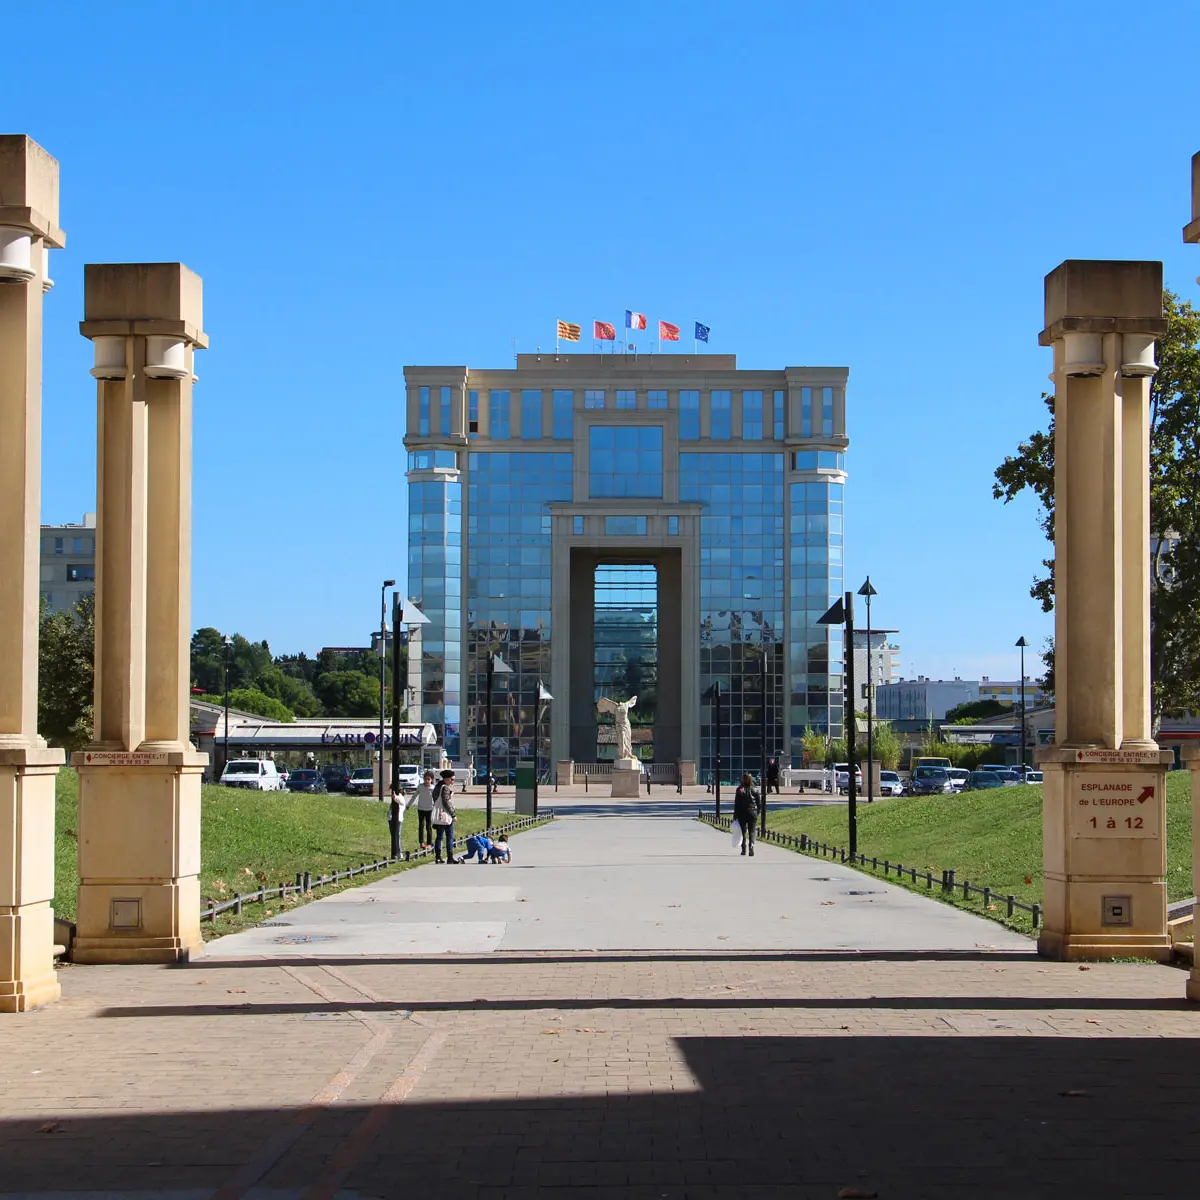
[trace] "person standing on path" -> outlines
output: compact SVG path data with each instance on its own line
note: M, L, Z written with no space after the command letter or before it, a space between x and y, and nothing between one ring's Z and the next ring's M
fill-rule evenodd
M749 849L749 856L754 856L754 836L759 808L759 797L753 785L752 777L747 773L742 776L734 798L734 819L742 829L742 844L741 853L744 857Z
M780 767L777 759L773 758L769 760L767 768L766 792L774 791L776 794L780 794Z
M456 814L453 799L454 772L450 770L442 770L440 781L433 793L433 807L431 819L435 830L434 850L436 863L443 862L441 849L444 836L447 844L446 863L455 863L454 852L454 821Z
M425 770L422 783L416 789L415 801L418 814L418 849L426 849L433 844L434 837L432 825L432 813L434 805L434 771Z

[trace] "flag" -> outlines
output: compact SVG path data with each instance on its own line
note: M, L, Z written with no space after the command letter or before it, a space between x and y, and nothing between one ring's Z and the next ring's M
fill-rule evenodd
M574 342L579 342L581 335L581 326L559 320L557 323L557 331L556 338L563 340Z
M596 320L594 323L594 339L601 340L615 340L615 330L612 324Z
M626 328L638 330L642 330L647 328L647 319L644 314L625 310L625 324Z
M695 324L695 330L694 337L696 341L703 341L707 343L709 340L710 327L707 326L697 321Z
M660 320L659 323L659 340L666 341L679 341L679 327L670 323Z

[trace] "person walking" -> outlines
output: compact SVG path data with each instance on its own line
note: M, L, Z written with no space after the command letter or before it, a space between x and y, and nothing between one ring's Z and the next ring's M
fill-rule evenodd
M767 770L767 792L773 791L777 794L780 794L780 767L777 759L773 758L769 760Z
M454 857L454 821L456 814L453 799L454 772L450 770L442 770L440 780L433 792L432 824L435 830L434 848L435 862L442 863L442 843L445 838L447 848L445 861L449 864L457 861Z
M750 774L742 774L741 782L735 792L734 803L734 819L742 829L742 843L741 854L745 857L748 848L749 856L754 856L754 837L759 809L759 797Z
M431 768L424 772L423 780L416 790L415 799L418 815L418 848L423 850L432 846L434 838L432 824L432 813L434 805L434 773Z

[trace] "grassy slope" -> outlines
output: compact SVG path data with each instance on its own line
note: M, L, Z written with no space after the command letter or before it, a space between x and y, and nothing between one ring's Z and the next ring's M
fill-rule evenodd
M956 869L957 877L1028 903L1042 900L1042 788L1038 784L961 795L893 798L858 804L858 851L923 871L933 870L937 879L944 868ZM1169 773L1167 792L1168 894L1171 901L1192 895L1192 821L1189 771ZM780 833L809 836L839 847L847 846L847 815L845 807L814 807L769 813L769 827ZM1027 916L1016 924L1028 925Z
M202 791L201 868L201 896L219 899L257 887L260 876L269 887L293 879L297 871L309 870L316 875L386 857L389 841L385 806L371 800L335 794L326 796L283 793L258 794L215 786L204 786ZM56 816L56 916L74 919L77 882L77 775L69 768L59 773ZM484 812L460 808L455 828L457 840L484 826ZM410 809L403 827L404 848L416 849L416 816Z

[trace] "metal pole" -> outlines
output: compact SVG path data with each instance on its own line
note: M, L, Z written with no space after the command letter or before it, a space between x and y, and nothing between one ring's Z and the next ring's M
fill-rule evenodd
M720 819L721 755L721 693L720 682L718 679L714 685L715 715L715 816Z
M762 698L760 765L761 808L760 813L760 834L765 835L767 831L766 807L768 790L767 777L767 761L768 757L767 744L769 724L768 719L768 683L766 634L764 629L762 637L762 657L760 665L760 678Z
M383 801L385 794L385 770L384 747L385 724L386 684L385 668L386 664L386 588L395 581L386 581L381 588L381 613L379 659L380 704L379 711L379 726L377 747L379 756L378 789L379 800Z
M867 654L866 658L867 670L867 728L868 752L867 801L873 804L874 794L873 727L873 706L872 693L873 681L871 615L871 602L872 590L868 590L866 597L866 608L867 612L866 629ZM867 581L869 587L869 575Z
M229 760L229 663L232 641L227 636L224 645L225 652L224 659L224 740L222 770L222 775Z
M1025 640L1023 635L1019 642L1021 663L1020 667L1021 735L1021 745L1020 749L1022 774L1022 783L1028 782L1025 777L1026 759L1026 707L1024 654L1025 656Z
M492 694L493 672L493 655L490 650L487 657L486 678L486 796L486 823L485 828L490 828L492 820Z
M402 813L398 798L400 787L400 766L398 756L400 740L401 682L399 633L403 622L403 605L399 592L393 592L393 609L392 716L392 735L391 739L392 753L391 788L392 796L389 817L391 837L391 857L395 859L401 856Z
M533 816L537 817L538 811L539 768L540 764L540 731L542 716L542 701L541 697L542 683L539 678L536 687L534 737L534 757L535 773L533 791Z
M848 839L850 855L857 854L856 774L855 745L856 724L853 701L855 693L854 684L853 623L853 593L848 591L844 595L845 619L845 633L844 660L846 673L847 707L845 726L848 764Z

